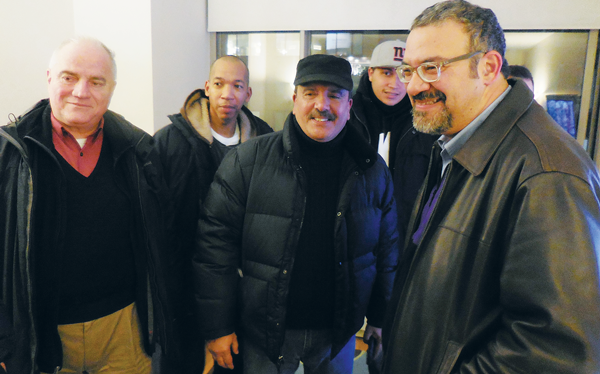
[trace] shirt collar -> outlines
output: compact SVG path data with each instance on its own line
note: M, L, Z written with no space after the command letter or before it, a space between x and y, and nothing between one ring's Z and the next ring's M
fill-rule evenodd
M53 129L56 133L61 135L64 136L71 137L75 139L73 135L57 120L53 114L52 112L51 114L51 121ZM86 138L89 140L95 140L103 128L104 122L104 118L102 117L99 124L98 129L93 133Z
M509 85L503 93L477 117L462 130L453 137L451 138L443 134L437 141L442 150L441 153L443 164L441 173L443 175L446 168L453 158L473 134L483 123L491 113L499 104L503 100L512 87Z

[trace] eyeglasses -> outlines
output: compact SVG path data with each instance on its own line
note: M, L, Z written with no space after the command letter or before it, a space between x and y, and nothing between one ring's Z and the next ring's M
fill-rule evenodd
M476 51L456 57L447 61L439 62L427 62L420 64L417 68L407 65L403 65L396 67L396 71L401 82L406 83L410 82L416 70L420 78L427 83L432 83L438 81L441 76L441 68L446 65L455 62L468 59L480 53L486 53L482 51Z

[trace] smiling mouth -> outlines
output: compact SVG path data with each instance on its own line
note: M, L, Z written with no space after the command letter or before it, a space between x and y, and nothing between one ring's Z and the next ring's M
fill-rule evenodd
M415 104L416 103L420 105L433 105L441 101L441 99L439 98L435 99L421 100L415 100Z
M421 92L413 97L414 103L420 105L433 105L439 102L445 102L447 96L443 93L438 91L439 92Z
M309 120L313 120L319 122L325 122L334 121L337 117L332 113L328 111L321 112L317 111L318 112L314 112L309 116Z
M72 102L68 102L68 104L78 107L85 107L83 108L91 107L91 105L89 105L82 103Z

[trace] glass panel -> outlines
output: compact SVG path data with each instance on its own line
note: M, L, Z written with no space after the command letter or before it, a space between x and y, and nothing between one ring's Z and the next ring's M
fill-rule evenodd
M293 81L296 65L300 57L300 33L280 32L271 33L219 33L217 51L219 57L227 54L236 55L246 61L249 67L253 96L248 106L253 112L265 120L275 129L281 129L284 121L292 108ZM575 104L586 102L580 98L589 98L590 92L582 92L584 85L584 74L589 31L545 31L541 32L529 31L505 31L507 44L506 58L511 65L523 65L531 71L535 85L534 91L536 100L546 109L547 96L555 97L569 95ZM330 54L346 58L352 65L355 91L361 76L368 68L373 49L381 42L398 39L405 41L408 35L408 30L394 31L315 31L306 33L306 42L310 44L307 49L310 54ZM575 135L588 151L589 136L596 130L584 124ZM589 105L583 105L579 108L575 105L574 121L589 110Z
M218 42L217 56L234 55L239 57L246 62L250 72L250 85L252 89L252 97L247 107L256 115L264 120L275 130L282 129L285 119L292 109L293 105L292 97L294 88L293 84L296 66L299 60L300 52L300 33L218 33L217 38Z
M523 65L531 71L534 79L534 92L536 101L550 112L561 125L573 136L577 138L577 123L580 112L579 104L582 93L587 46L589 33L585 31L573 32L525 32L505 31L507 46L506 58L510 65ZM555 99L568 97L574 111L567 119L565 115L566 111L556 109L566 108L567 101ZM582 145L587 149L588 141L587 135ZM549 106L548 98L552 99Z

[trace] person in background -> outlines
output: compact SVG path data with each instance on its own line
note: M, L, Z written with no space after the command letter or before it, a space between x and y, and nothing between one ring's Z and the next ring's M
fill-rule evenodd
M333 373L352 373L355 345L354 335L362 326L366 315L368 323L365 334L374 336L378 342L372 349L380 349L380 329L396 270L398 253L396 212L391 176L383 161L354 128L346 125L350 114L352 82L350 64L344 59L327 55L312 55L301 60L297 65L293 110L286 120L283 131L253 139L229 152L219 168L204 203L194 261L194 282L201 332L208 340L208 348L217 363L224 367L232 367L232 353L238 353L238 331L243 331L244 373L294 373L302 360L306 372Z
M528 68L524 66L518 65L509 65L509 74L508 79L512 78L519 79L523 80L523 81L532 92L534 91L534 82L532 74Z
M383 331L385 355L383 373L464 373L600 373L600 287L598 257L600 253L600 178L596 167L582 147L555 123L533 99L533 92L520 80L505 80L509 73L505 57L505 36L493 11L461 0L440 2L424 10L413 22L407 41L404 65L398 69L414 108L414 125L417 130L440 136L432 155L432 162L409 224L411 236L407 237Z
M406 44L399 40L384 42L376 46L372 54L368 71L362 76L356 93L353 97L353 102L349 124L355 127L382 156L390 168L394 183L394 191L398 212L399 242L403 243L409 219L418 191L422 184L427 170L432 146L436 136L419 132L412 127L412 106L403 83L399 79L395 69L401 65L404 58Z
M61 45L52 56L47 73L49 99L42 100L13 122L0 128L0 225L3 239L0 245L2 284L0 298L14 333L14 344L5 364L8 373L150 373L153 347L149 331L154 331L154 340L164 341L170 332L167 287L169 280L161 265L165 263L162 212L163 185L157 156L153 149L151 137L108 108L116 83L116 66L113 53L100 41L89 38L75 38ZM154 316L154 325L148 319L152 311Z
M162 356L160 373L199 373L204 369L204 339L200 335L193 316L192 261L192 250L201 207L217 169L227 152L250 139L273 131L266 122L255 116L245 106L251 98L252 90L249 84L249 72L244 62L235 56L224 56L213 63L204 89L195 90L186 99L180 112L169 116L171 123L157 132L154 137L168 187L171 201L167 224L171 255L170 261L177 274L178 291L174 297L179 315L177 329L183 343L178 349ZM218 366L216 372L222 371Z

